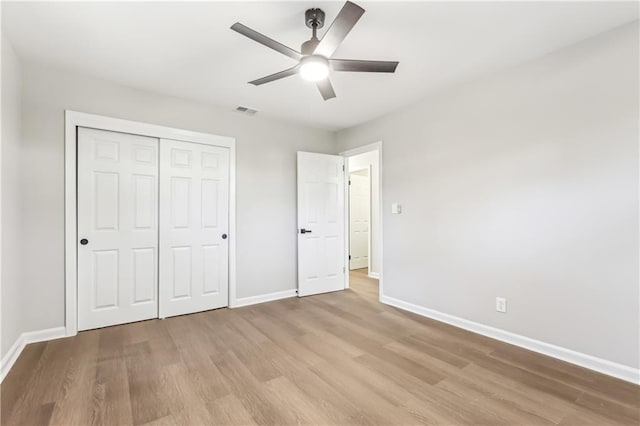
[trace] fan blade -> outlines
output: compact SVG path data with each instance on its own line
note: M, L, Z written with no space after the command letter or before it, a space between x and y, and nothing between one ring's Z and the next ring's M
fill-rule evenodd
M328 77L325 79L317 82L317 86L322 96L325 101L332 98L335 98L336 96L335 92L330 81Z
M328 58L334 53L363 14L365 10L359 6L351 2L347 1L329 28L316 48L314 54L323 56Z
M302 57L300 53L246 26L240 23L236 23L231 26L231 29L263 45L279 52L294 59L299 61Z
M281 79L287 77L291 76L297 73L299 66L297 65L291 68L271 75L249 82L251 84L256 85L260 85Z
M378 61L356 60L332 59L330 61L331 66L334 71L355 72L366 72L389 73L394 73L399 62L395 61Z

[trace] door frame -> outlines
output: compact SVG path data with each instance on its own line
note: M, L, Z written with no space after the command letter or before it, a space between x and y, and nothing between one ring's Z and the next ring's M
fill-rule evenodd
M77 127L84 127L96 129L152 137L160 139L168 139L229 148L230 159L229 174L229 307L235 307L237 303L236 290L236 145L235 138L197 132L181 129L73 111L65 109L65 221L64 225L65 265L65 336L74 336L78 333L77 314L78 305L77 290L77 168Z
M384 257L383 250L383 212L383 197L382 176L383 154L382 156L383 145L383 141L379 141L340 152L339 155L345 156L345 177L347 180L350 175L348 158L354 156L374 151L378 153L378 198L379 224L379 245L378 250L380 255L379 276L379 300L383 293L383 261ZM345 202L345 253L345 265L349 265L350 236L349 209L348 202ZM349 273L347 273L345 279L345 289L349 287ZM349 200L348 185L345 185L345 200ZM373 182L370 169L370 182ZM370 231L370 241L372 241L372 236ZM371 209L376 208L372 204ZM372 224L370 219L370 230Z

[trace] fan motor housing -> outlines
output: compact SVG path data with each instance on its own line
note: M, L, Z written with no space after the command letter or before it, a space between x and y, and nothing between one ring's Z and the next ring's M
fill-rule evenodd
M312 38L312 39L305 41L301 46L301 53L304 55L312 55L320 41L316 38Z
M308 28L312 28L315 26L316 30L324 27L325 15L324 11L318 8L313 8L309 9L305 12L305 23Z

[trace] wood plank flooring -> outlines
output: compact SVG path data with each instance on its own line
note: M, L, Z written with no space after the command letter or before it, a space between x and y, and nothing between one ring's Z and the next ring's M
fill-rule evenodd
M194 425L385 424L581 425L640 424L640 387L378 303L378 285L361 270L352 272L351 290L298 299L294 298L231 310L225 309L167 319L142 322L78 333L75 337L28 345L1 385L1 425L129 425Z

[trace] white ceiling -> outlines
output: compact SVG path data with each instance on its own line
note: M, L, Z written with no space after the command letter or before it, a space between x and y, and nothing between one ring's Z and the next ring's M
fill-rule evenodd
M2 3L3 30L23 59L98 77L134 87L231 108L241 105L257 109L263 115L335 130L359 124L411 103L431 92L498 69L518 64L623 24L638 19L638 2L356 2L367 11L334 56L352 59L399 60L396 74L333 73L331 78L338 98L324 102L314 85L295 76L258 87L246 83L251 80L291 67L293 60L258 44L230 30L236 20L298 50L301 43L311 36L304 23L304 11L311 7L322 7L330 23L344 3L319 1L265 2L239 2L49 3Z

